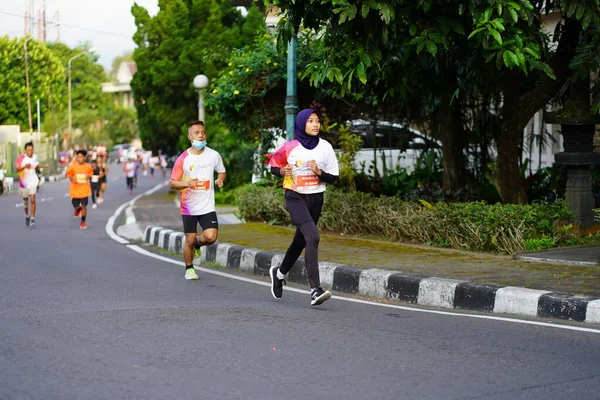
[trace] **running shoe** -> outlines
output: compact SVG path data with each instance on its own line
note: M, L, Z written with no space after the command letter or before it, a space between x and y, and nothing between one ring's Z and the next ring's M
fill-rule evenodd
M332 294L328 291L324 291L321 287L317 287L317 288L311 290L311 306L319 305L331 298Z
M35 224L35 220L32 216L30 220L30 226L34 226Z
M81 212L81 208L76 208L73 215L74 215L74 218L78 218Z
M95 203L93 203L92 208L95 209L97 208L97 204Z
M279 269L276 265L270 268L269 272L271 279L271 292L274 298L278 299L282 297L283 287L286 283L285 279L280 279L276 276Z
M198 276L196 273L194 268L187 268L185 274L185 279L188 280L198 280Z
M30 226L30 217L28 216L26 217L25 218L25 226Z
M102 204L104 201L105 200L101 197L99 198L98 198L97 202L98 204Z
M87 229L88 227L86 223L87 222L81 221L80 226L81 229Z

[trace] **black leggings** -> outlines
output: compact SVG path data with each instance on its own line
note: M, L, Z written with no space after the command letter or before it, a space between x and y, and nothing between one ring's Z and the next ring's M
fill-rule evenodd
M311 194L300 194L291 190L286 190L285 194L286 208L290 214L293 222L297 228L293 240L286 253L280 267L281 274L287 274L297 260L305 248L305 261L310 289L320 287L320 279L318 265L318 248L320 240L320 236L316 225L321 214L323 203L323 193Z
M98 195L100 188L100 183L98 182L93 182L91 183L92 199L92 203L94 204L96 203L96 199Z

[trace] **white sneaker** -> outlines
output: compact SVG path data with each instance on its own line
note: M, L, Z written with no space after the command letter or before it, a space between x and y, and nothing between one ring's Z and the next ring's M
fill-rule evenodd
M97 204L101 204L105 201L104 200L103 198L98 198L97 202L99 203Z
M198 276L196 273L194 268L187 268L185 274L185 279L188 280L198 280Z
M97 204L95 202L92 206L93 209L96 209L97 208Z

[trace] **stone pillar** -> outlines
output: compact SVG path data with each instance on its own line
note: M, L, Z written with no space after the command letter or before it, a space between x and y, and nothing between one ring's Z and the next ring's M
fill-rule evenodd
M593 165L600 165L600 153L593 152L593 139L595 132L595 124L600 123L600 117L592 115L590 111L590 84L589 79L571 84L570 97L563 109L548 114L546 121L560 124L563 137L564 151L555 155L556 164L567 166L566 201L581 230L585 230L595 224L593 208L595 203L592 191L591 172L589 168Z

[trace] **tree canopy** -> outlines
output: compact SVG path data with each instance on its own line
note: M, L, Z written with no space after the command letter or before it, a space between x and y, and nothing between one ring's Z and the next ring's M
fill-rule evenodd
M600 2L596 0L535 1L475 0L466 1L424 0L409 2L398 0L371 1L327 0L277 0L264 2L284 9L285 18L280 21L281 43L285 42L302 27L315 29L327 51L322 59L309 66L306 74L316 86L328 81L337 83L342 91L356 86L364 88L384 82L386 96L405 98L428 86L434 114L444 146L445 170L455 170L454 176L445 176L451 189L461 185L460 178L465 156L461 151L464 118L474 120L474 115L463 115L457 104L496 94L503 100L498 101L499 129L497 138L499 182L502 199L508 202L525 201L520 184L518 160L523 129L534 114L548 103L571 78L582 79L600 67L600 52L591 50L600 48ZM550 36L542 30L545 18L555 12L561 22ZM398 107L404 113L414 107ZM596 82L593 89L597 93L600 85ZM418 76L430 78L429 83Z
M219 70L225 66L225 59L231 50L252 42L255 34L264 27L264 20L257 17L259 12L255 9L251 9L245 18L225 0L169 0L159 2L160 9L156 16L150 17L146 9L138 5L132 6L132 13L135 18L137 29L133 39L137 45L133 56L138 68L132 83L138 116L141 138L149 148L156 149L175 150L183 127L197 115L197 96L192 85L193 78L198 74L203 74L212 79L217 76Z

